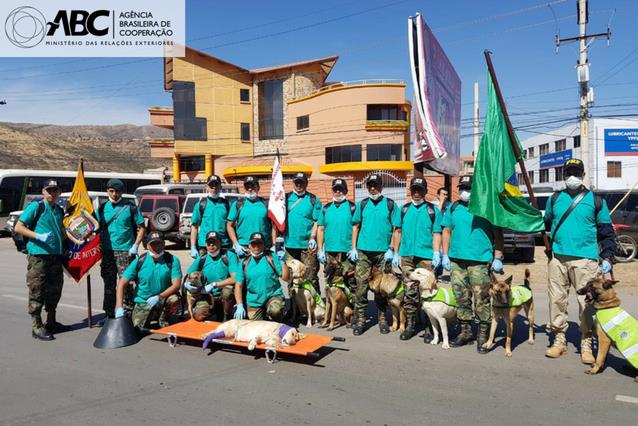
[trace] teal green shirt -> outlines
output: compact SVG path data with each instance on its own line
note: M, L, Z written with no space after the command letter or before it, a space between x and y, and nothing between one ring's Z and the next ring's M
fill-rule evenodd
M215 258L208 254L206 254L205 260L201 271L206 280L206 284L222 281L228 278L232 273L236 273L238 266L238 259L235 253L229 250L225 252L228 260L227 266L224 262L221 254ZM187 272L189 274L192 272L198 271L200 260L200 256L194 260ZM217 297L221 294L221 288L216 286L213 290L213 295Z
M44 208L34 229L33 226L39 207L39 201L32 201L26 208L20 216L18 220L36 233L42 234L51 232L50 240L46 242L41 242L34 239L28 239L26 248L29 255L63 255L63 226L62 221L64 213L58 206L51 206L47 201L42 201Z
M231 207L228 216L228 221L232 222L236 222L236 232L238 241L241 245L248 246L250 235L255 232L260 232L264 235L266 247L271 246L271 222L267 215L267 201L260 197L253 200L246 198L243 200L243 204L238 214L237 207L237 200Z
M179 259L173 255L172 268L167 265L163 256L156 260L148 253L144 258L144 262L136 276L137 265L139 261L139 257L134 260L127 268L124 273L123 277L137 282L136 291L134 302L139 303L146 303L147 299L153 296L158 295L172 285L172 279L181 279L182 275Z
M346 200L340 203L332 202L326 205L323 209L317 224L324 227L324 250L327 252L347 252L351 250L352 246L352 236L353 214L352 207L354 204Z
M296 249L307 249L309 240L314 223L317 222L321 214L321 210L322 206L320 200L315 197L315 202L313 206L310 193L306 192L301 198L293 192L287 196L287 216L286 227L284 235L286 247Z
M402 219L402 226L400 248L399 252L400 256L413 256L426 259L432 259L433 249L433 233L441 233L442 229L441 225L442 215L437 207L432 206L434 213L434 223L429 215L426 203L416 206L412 203L409 203L405 214Z
M468 211L467 206L459 202L452 213L451 206L447 209L442 222L442 226L451 229L451 238L448 256L454 259L482 262L489 262L493 260L493 228L490 222L483 218L474 215Z
M555 254L598 260L599 252L597 237L597 224L610 224L611 220L607 204L604 200L597 217L595 211L594 194L590 191L579 203L565 220L554 237L552 243L552 248ZM550 235L552 235L556 226L562 216L573 202L573 198L566 191L562 191L557 198L552 209L551 199L548 199L544 216L552 218L552 226Z
M104 229L102 229L101 240L103 249L107 250L128 251L135 242L136 236L136 229L133 228L133 220L137 226L144 225L144 219L139 210L135 207L134 219L131 218L131 203L121 198L118 203L106 202L103 207L103 218L100 217L100 212L102 208L99 208L96 215L102 226L107 223L122 209L126 209L118 216Z
M361 225L357 240L357 249L366 251L383 252L387 251L390 245L393 229L393 227L401 227L400 208L393 202L393 209L389 212L388 207L390 199L383 196L375 202L369 197L363 212L361 206L364 199L357 203L352 223Z
M197 244L200 248L206 246L205 238L207 233L213 231L220 234L222 246L226 247L230 246L230 241L227 234L226 227L226 223L229 211L227 210L228 202L221 197L214 199L210 197L206 197L206 204L204 210L203 215L200 215L200 206L199 201L195 206L192 215L191 224L199 227L198 232Z
M263 256L258 260L251 257L246 266L246 272L243 271L243 260L238 265L236 277L236 281L242 283L246 289L246 302L249 307L259 308L264 306L269 298L276 296L284 297L284 293L278 278L282 275L281 265L279 261L276 257L272 257L276 272L272 268L265 256Z

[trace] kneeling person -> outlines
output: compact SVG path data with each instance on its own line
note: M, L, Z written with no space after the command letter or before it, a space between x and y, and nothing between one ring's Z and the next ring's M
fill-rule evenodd
M186 273L201 272L203 288L199 289L187 280L183 285L195 301L192 310L193 318L198 321L202 321L210 315L219 301L223 306L223 322L231 319L234 302L234 288L235 278L238 261L237 256L231 251L221 248L221 234L211 230L205 237L206 249L206 254L196 259Z
M164 251L164 242L159 232L154 231L149 234L147 246L148 252L140 256L129 265L119 282L117 288L115 318L124 316L123 302L126 286L134 279L137 283L134 300L135 304L132 314L132 321L135 328L142 334L148 330L151 321L157 318L161 327L168 326L168 317L176 314L179 307L179 291L181 284L181 266L178 258L169 253Z

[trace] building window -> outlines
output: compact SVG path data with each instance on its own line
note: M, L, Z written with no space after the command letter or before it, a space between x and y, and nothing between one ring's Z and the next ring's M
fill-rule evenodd
M240 102L245 103L250 103L250 93L249 89L240 89Z
M564 179L563 174L563 166L554 168L555 180L555 182L559 182L563 180Z
M345 162L354 162L361 161L362 155L362 145L351 145L349 146L345 146L329 147L325 148L325 163L327 164Z
M283 139L283 80L266 80L258 84L259 96L259 140L278 139Z
M534 171L528 171L528 173L530 184L533 184L534 182Z
M372 145L370 144L366 146L367 156L367 161L399 161L401 158L401 149L402 145L398 144L376 144Z
M580 135L578 135L573 137L573 147L575 148L579 148L581 145L581 139Z
M534 147L530 147L528 150L528 157L526 158L534 158L535 154L534 153Z
M180 157L179 162L181 171L185 172L196 171L201 171L205 170L205 160L204 156L196 156L192 157Z
M621 178L622 176L621 168L622 162L618 161L608 161L607 164L607 177L610 178Z
M244 142L248 142L251 140L250 133L250 124L248 123L241 123L241 141Z
M391 121L400 120L407 121L407 113L401 109L401 105L393 105L373 104L371 105L367 105L367 120L372 121Z
M309 129L309 115L303 115L305 116L301 116L297 117L297 129L298 131L302 130L306 130Z
M517 178L519 185L520 185L524 184L524 180L523 175L522 173L517 173Z
M559 152L565 150L566 148L566 139L563 139L555 141L555 152Z
M539 148L539 155L545 155L549 153L549 143L545 143L547 144L540 145Z
M539 183L545 183L549 182L549 171L548 169L544 169L539 171Z
M192 82L178 81L174 81L172 94L174 111L174 140L207 140L207 122L206 118L198 118L195 114L195 84Z

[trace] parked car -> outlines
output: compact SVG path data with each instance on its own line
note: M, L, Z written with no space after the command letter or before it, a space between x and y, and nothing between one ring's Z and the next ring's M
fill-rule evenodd
M513 231L509 229L504 229L503 233L504 245L504 254L507 256L513 256L524 262L533 262L535 255L535 240L537 233L524 233Z
M634 190L625 198L611 215L612 224L619 226L619 234L630 235L633 239L638 241L638 190ZM601 196L607 203L610 212L623 198L627 191L621 190L610 191L596 190L595 193Z
M162 232L165 238L170 241L178 243L183 242L178 236L180 217L182 210L186 200L186 196L175 194L159 194L153 195L147 194L140 197L139 204L139 209L145 220L147 231L157 231Z
M144 195L175 194L179 195L200 194L206 193L206 185L203 183L169 183L165 184L158 184L141 186L136 189L134 193L139 200ZM239 191L237 185L222 184L222 191L225 193L238 193Z

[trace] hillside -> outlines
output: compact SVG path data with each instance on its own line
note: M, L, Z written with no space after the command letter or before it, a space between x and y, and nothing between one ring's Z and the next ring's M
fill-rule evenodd
M76 168L80 158L84 158L86 170L97 171L141 172L145 169L165 166L171 168L171 159L151 159L149 146L146 141L155 138L172 138L172 131L152 126L119 125L101 126L68 126L22 123L0 123L0 168L65 169L72 170Z

